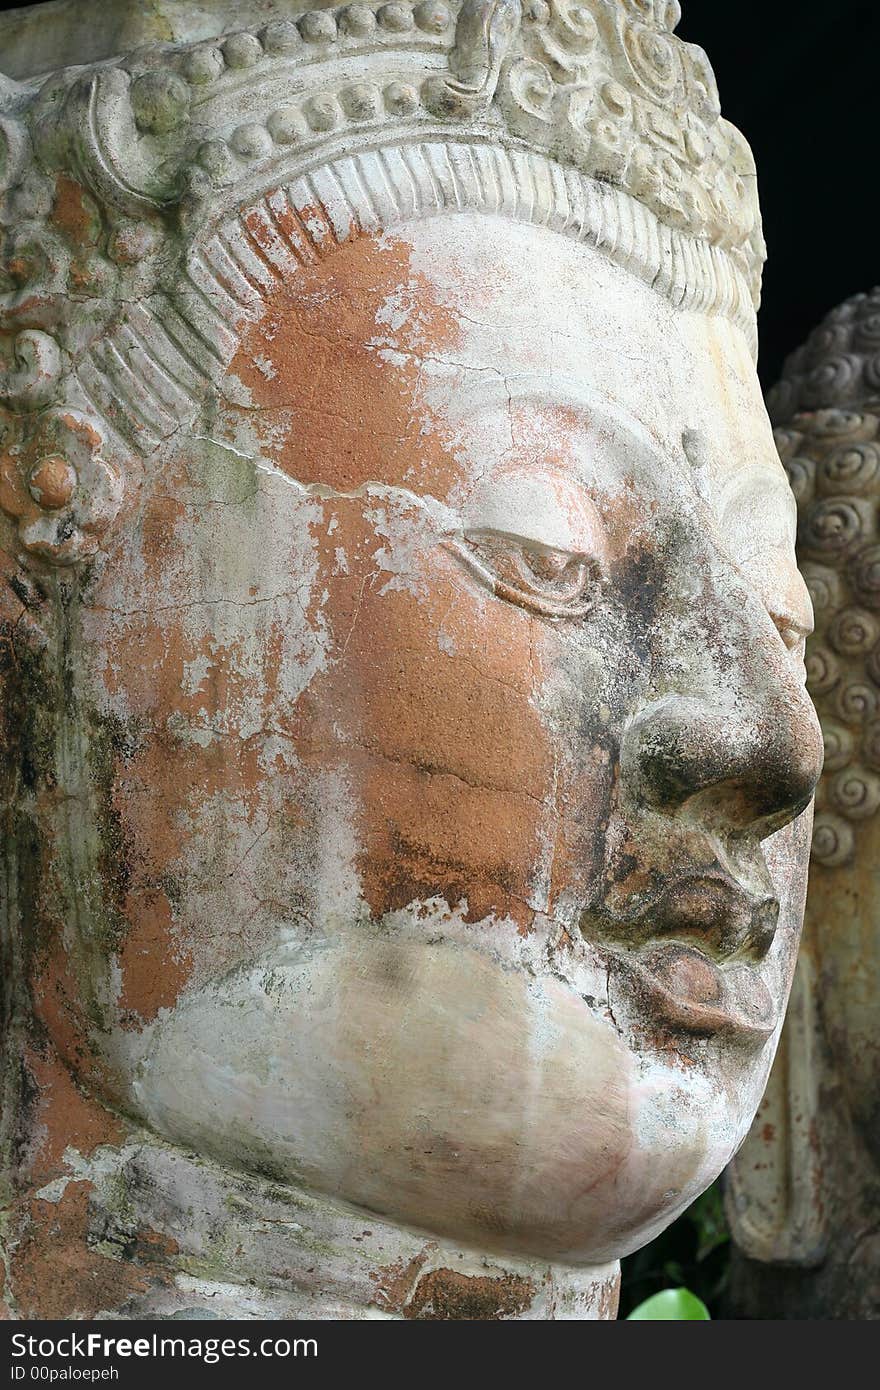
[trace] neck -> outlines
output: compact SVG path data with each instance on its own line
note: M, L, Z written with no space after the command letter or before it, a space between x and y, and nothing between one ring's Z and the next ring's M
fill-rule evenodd
M84 1273L89 1261L120 1261L115 1278L103 1270L101 1306L88 1311L125 1318L164 1318L176 1315L283 1319L550 1320L601 1320L616 1316L619 1276L617 1262L592 1270L465 1247L418 1233L267 1179L232 1171L140 1132L118 1145L102 1145L86 1160L69 1148L64 1156L73 1174L50 1182L30 1196L30 1209L54 1204L59 1212L75 1196L85 1221L73 1224L71 1252L64 1259L75 1269L78 1253ZM41 1316L28 1308L12 1302L12 1316Z

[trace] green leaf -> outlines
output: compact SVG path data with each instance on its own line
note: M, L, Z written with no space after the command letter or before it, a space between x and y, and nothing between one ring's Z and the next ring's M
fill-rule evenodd
M652 1296L637 1306L629 1315L628 1320L710 1320L710 1315L704 1303L686 1288L664 1290Z

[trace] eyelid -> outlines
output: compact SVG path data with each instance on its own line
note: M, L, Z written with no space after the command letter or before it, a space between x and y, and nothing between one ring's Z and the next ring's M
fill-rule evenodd
M796 566L793 550L776 546L753 551L748 560L740 562L737 567L745 580L760 599L788 649L792 650L809 637L814 629L813 605L807 585Z
M585 616L591 605L592 597L583 598L600 574L598 563L591 556L493 532L482 528L463 533L461 540L450 540L444 543L498 597L547 617L572 619ZM541 575L530 562L530 555L535 559L550 560L558 557L559 565L557 574Z
M525 548L551 550L590 557L605 565L607 552L605 528L597 508L584 488L555 467L516 466L486 479L469 500L462 519L465 535L495 535Z
M464 539L475 544L491 544L495 543L506 544L523 550L545 555L564 554L573 559L595 560L593 553L590 549L573 548L569 544L563 545L540 539L531 534L525 534L516 530L500 530L487 526L466 526L463 531Z
M776 460L769 472L766 466L733 481L731 491L723 499L717 515L722 533L730 537L738 530L743 530L748 535L765 531L763 538L752 550L740 553L743 563L747 563L764 548L786 546L794 548L797 524L797 504L784 473ZM782 508L783 516L779 516L775 508ZM772 526L772 534L766 529Z

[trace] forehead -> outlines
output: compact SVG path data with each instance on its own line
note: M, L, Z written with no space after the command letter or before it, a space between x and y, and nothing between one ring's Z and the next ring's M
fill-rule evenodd
M723 317L677 310L668 299L592 247L547 230L483 214L429 219L394 231L395 241L406 248L405 260L411 283L420 283L456 318L456 356L486 370L494 367L502 379L515 380L531 373L546 382L570 383L619 406L663 443L672 442L678 453L683 428L711 435L717 450L738 443L737 454L775 453L749 347L742 332Z
M578 437L587 453L598 442L597 467L667 463L718 508L742 482L754 487L756 478L782 497L787 491L745 336L725 318L683 311L594 248L545 229L486 214L456 214L428 218L344 244L296 277L246 337L226 385L227 404L244 408L235 425L259 434L258 444L290 469L291 450L276 445L298 439L296 469L302 469L323 438L336 463L335 487L375 478L429 488L450 502L473 474L524 443L538 462L542 450L562 452ZM431 434L457 457L459 478L413 464ZM326 460L322 480L331 481ZM363 467L349 464L356 453Z

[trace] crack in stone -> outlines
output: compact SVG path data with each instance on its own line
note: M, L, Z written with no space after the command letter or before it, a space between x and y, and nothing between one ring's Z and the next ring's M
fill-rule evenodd
M526 790L490 782L482 783L471 781L462 775L444 767L402 756L394 756L383 752L377 747L349 738L340 738L341 746L362 751L394 765L412 768L416 771L428 777L448 777L477 792L500 792L515 797L522 797L545 809L550 805L547 801ZM540 911L529 903L530 911Z

